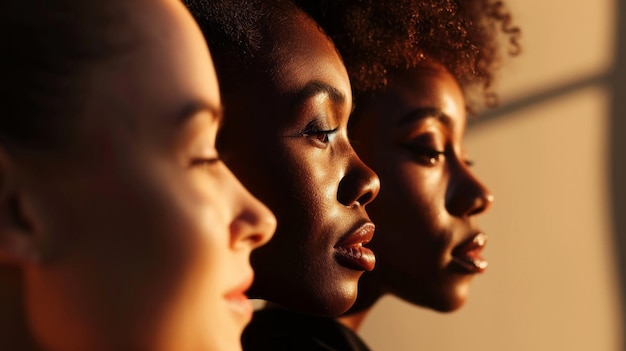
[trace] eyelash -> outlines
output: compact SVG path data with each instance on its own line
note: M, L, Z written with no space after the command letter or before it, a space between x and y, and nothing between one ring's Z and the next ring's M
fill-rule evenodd
M445 155L445 151L441 151L430 147L414 145L406 145L407 148L417 157L420 162L428 166L434 166L442 160Z
M198 158L192 159L190 163L190 167L208 167L213 166L217 164L222 161L220 157L214 157L210 158Z
M331 136L337 132L339 128L336 128L328 130L320 130L313 128L309 129L311 130L306 130L301 133L302 136L307 137L312 137L318 142L325 144L331 142Z
M446 156L446 152L444 151L436 150L436 149L424 146L411 145L407 145L407 147L411 152L419 157L426 156L425 158L421 160L424 165L430 166L434 166L438 163L441 162L442 158ZM471 167L476 163L472 160L466 159L463 161L467 167Z

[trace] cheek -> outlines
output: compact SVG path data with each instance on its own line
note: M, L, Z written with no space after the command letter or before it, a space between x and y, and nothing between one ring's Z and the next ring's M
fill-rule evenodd
M164 188L169 184L177 184L171 187L164 197L163 219L169 217L171 223L156 223L163 225L171 242L171 246L180 250L182 262L187 262L188 266L184 268L186 272L199 278L206 277L197 281L206 281L215 276L219 278L220 267L229 264L231 241L229 227L234 210L229 207L230 197L228 183L220 182L220 178L207 174L202 170L184 172L179 176L170 178L164 182Z
M378 242L374 245L382 251L377 253L387 256L392 260L396 260L401 256L405 260L410 257L413 262L416 256L423 257L419 260L432 256L438 256L447 245L448 237L445 222L447 217L445 209L445 188L441 179L441 173L429 168L421 167L409 162L400 162L393 164L388 162L386 168L380 170L381 190L378 197L368 208L377 227L377 234Z
M169 315L182 306L180 296L188 295L190 276L210 273L195 268L204 254L211 254L206 247L214 247L213 235L200 225L191 225L191 219L197 216L185 208L175 194L182 190L180 187L170 188L173 180L146 182L146 178L137 176L142 172L118 169L110 173L86 174L75 177L69 171L62 179L52 180L59 186L39 197L38 206L48 211L41 224L48 240L46 256L40 265L29 268L25 274L28 308L36 334L51 344L63 343L63 334L54 326L65 325L64 332L98 340L102 336L108 340L104 344L139 338L146 334L158 335ZM75 342L79 344L83 341L76 337ZM160 169L156 169L154 174L159 174Z
M285 205L290 213L301 211L308 223L301 223L315 227L321 225L324 217L333 216L333 211L337 211L337 192L341 177L338 165L329 157L330 150L321 150L310 147L303 148L297 147L286 147L287 153L282 166L282 179L281 184L277 189L287 189L291 197Z
M432 227L441 217L445 211L445 187L441 172L435 169L423 167L402 159L396 159L392 158L383 164L379 162L374 166L381 180L381 190L378 197L369 208L373 212L377 212L377 220L384 220L388 217L395 217L385 222L391 222L401 220L402 225L423 226Z

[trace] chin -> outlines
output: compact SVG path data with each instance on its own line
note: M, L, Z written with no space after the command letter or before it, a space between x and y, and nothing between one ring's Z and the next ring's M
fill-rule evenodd
M356 301L357 293L357 281L343 282L331 282L325 281L325 284L312 282L311 284L297 285L277 287L276 285L266 286L259 284L253 285L247 294L251 298L260 298L283 307L300 313L328 317L335 317L340 315L347 311Z
M414 305L430 309L438 312L445 313L453 312L463 307L468 298L469 292L469 284L454 284L451 286L446 286L424 291L420 289L411 293L403 294L397 292L393 294L403 300Z
M334 288L328 289L327 287L320 289L318 288L316 296L311 296L311 303L301 306L301 311L309 314L330 317L335 317L340 315L349 310L355 302L357 297L357 282L351 283L335 284Z
M426 306L438 312L445 313L453 312L461 308L465 304L466 300L466 298L458 298L451 300L441 301L431 306Z
M436 291L435 293L439 296L434 296L435 298L431 306L425 306L431 308L436 311L444 313L452 312L457 310L464 306L469 296L469 283L461 284L451 287L445 291L440 291L438 295Z

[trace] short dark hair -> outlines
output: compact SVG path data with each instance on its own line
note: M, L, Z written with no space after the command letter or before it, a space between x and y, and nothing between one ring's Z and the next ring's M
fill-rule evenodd
M33 1L10 0L3 2L0 14L0 141L5 147L14 146L48 149L68 143L69 129L74 124L72 119L81 114L82 104L82 92L92 63L110 54L112 49L104 27L113 25L110 7L111 1L98 2L66 0L37 0Z
M264 65L267 59L278 53L276 45L272 40L271 34L280 28L281 24L294 18L299 15L306 16L302 10L291 0L182 0L199 25L210 48L222 92L240 88L240 84L251 84L249 80L244 79L246 75L254 66L261 67L265 73L272 74L270 66Z
M356 93L371 92L385 87L390 73L418 66L427 59L439 62L456 78L463 88L477 85L482 89L484 102L489 106L496 103L495 94L490 90L495 71L501 60L499 35L508 38L508 54L515 55L521 50L518 41L521 29L512 25L511 16L501 0L391 0L387 1L367 0L298 0L301 7L320 24L332 39L342 55Z

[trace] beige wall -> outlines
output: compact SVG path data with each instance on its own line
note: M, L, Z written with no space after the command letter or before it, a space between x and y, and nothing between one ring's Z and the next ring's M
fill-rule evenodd
M623 348L621 310L611 197L609 131L611 127L611 85L603 83L614 60L615 22L616 4L609 0L508 0L518 22L523 28L523 55L505 67L500 83L503 107L472 125L467 136L467 145L471 158L478 162L474 169L490 187L496 197L495 206L479 221L491 240L485 254L491 263L488 271L475 280L469 302L462 310L451 314L439 314L409 305L389 296L378 304L360 332L374 350L461 350L465 351L528 350L619 350Z

